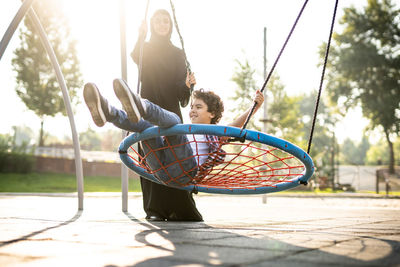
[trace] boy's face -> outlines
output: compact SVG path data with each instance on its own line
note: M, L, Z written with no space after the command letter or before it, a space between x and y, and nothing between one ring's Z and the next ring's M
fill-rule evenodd
M208 107L206 103L201 99L195 98L193 98L191 104L191 108L189 114L191 122L191 123L196 124L211 124L211 120L215 117L213 113L208 112Z

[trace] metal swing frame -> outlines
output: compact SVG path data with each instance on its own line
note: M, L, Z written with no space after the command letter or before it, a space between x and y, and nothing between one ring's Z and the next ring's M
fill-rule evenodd
M80 151L80 145L73 113L70 98L65 80L59 64L52 46L42 25L32 6L35 0L24 0L21 5L6 31L0 43L0 61L5 51L21 20L27 15L32 20L37 31L55 72L56 77L61 89L65 106L70 124L74 148L76 175L78 200L78 210L83 210L84 187L83 180L83 174L82 161Z

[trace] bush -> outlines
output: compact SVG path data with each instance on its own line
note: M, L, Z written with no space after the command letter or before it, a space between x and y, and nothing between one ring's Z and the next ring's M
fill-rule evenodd
M25 141L20 145L14 145L13 138L9 135L0 135L0 173L12 173L10 172L18 173L27 173L32 171L35 163L35 158L31 153L27 153L28 149L28 145Z
M2 151L0 151L0 172L3 173L28 173L32 171L34 167L35 163L35 158L33 155L20 153L9 153Z

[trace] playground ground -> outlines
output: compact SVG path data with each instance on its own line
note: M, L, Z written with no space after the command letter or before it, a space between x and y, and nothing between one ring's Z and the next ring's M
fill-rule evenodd
M141 194L130 194L128 212L121 212L121 194L85 194L84 210L77 212L78 200L73 194L0 194L0 266L109 266L295 266L400 266L400 198L347 193L339 195L329 195L269 194L264 204L261 196L196 195L196 202L205 220L197 223L173 222L147 222L141 209Z

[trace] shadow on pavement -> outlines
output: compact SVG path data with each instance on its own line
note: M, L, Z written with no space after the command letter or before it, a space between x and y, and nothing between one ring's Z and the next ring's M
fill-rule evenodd
M78 210L74 216L72 218L57 225L45 228L17 238L0 242L0 247L2 247L15 243L28 240L28 239L45 232L49 230L65 226L77 220L81 217L82 211L80 210Z
M306 230L303 236L308 236L308 245L304 241L305 246L294 245L271 237L280 234L290 235L297 230L278 231L257 227L214 227L202 222L189 223L185 222L142 222L126 211L125 215L132 221L148 228L135 236L135 240L145 245L170 254L171 255L156 257L127 266L145 267L152 266L175 266L190 265L213 266L217 265L236 266L272 266L276 265L283 266L318 266L322 265L343 266L393 266L400 263L400 242L386 239L373 238L369 236L356 236L349 234L343 234L345 237L323 242L318 238L318 234L328 234L311 230ZM386 253L368 259L368 253L377 249L372 246L377 243L386 248ZM163 241L159 244L152 243L149 235L159 235ZM115 267L118 265L108 265L105 267ZM370 241L375 243L369 245Z

